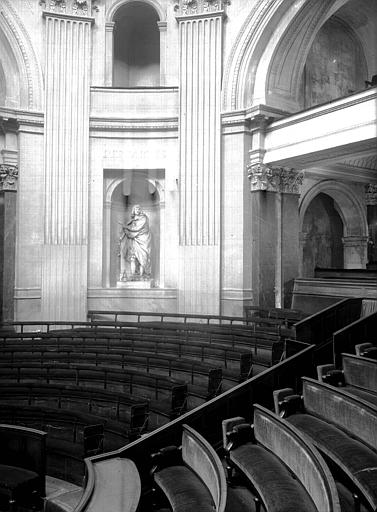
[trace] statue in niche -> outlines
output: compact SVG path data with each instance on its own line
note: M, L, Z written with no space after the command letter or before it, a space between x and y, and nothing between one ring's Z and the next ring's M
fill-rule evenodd
M139 205L135 205L132 209L130 219L125 226L122 227L122 232L119 240L120 244L120 252L121 264L120 281L133 281L146 280L150 279L151 271L151 235L148 216L145 214Z

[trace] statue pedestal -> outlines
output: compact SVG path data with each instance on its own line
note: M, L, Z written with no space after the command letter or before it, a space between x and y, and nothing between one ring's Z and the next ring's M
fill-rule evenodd
M125 281L117 281L117 288L136 289L148 289L152 288L152 282L153 282L150 278L149 280L145 280Z

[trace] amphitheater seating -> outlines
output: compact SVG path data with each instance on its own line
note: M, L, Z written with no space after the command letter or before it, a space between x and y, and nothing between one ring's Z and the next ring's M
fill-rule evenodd
M241 417L234 418L223 421L223 433L224 447L227 453L229 479L232 479L233 467L245 475L268 512L292 512L298 510L298 503L300 512L309 511L340 511L339 498L334 481L324 461L315 448L303 439L299 431L265 408L255 405L253 427Z
M349 395L341 390L308 378L303 378L303 393L302 398L293 394L293 389L284 389L274 392L275 411L286 417L289 422L306 435L319 450L343 476L344 480L352 483L359 499L364 500L373 511L377 509L377 409L366 401Z
M377 407L377 360L350 354L342 354L342 370L336 369L334 364L321 365L317 367L318 381L342 388L342 390L352 395L364 399Z
M161 489L169 502L173 512L211 512L215 510L219 512L224 512L226 504L226 498L227 492L225 474L221 462L216 453L209 443L193 429L187 425L183 425L182 442L181 450L174 446L167 447L152 455L153 465L152 472L156 486Z
M15 510L20 504L33 505L36 509L41 507L41 500L45 495L46 453L46 434L38 430L19 426L0 424L0 440L1 444L0 457L0 495L2 500L5 498L11 511ZM4 510L2 503L0 508Z

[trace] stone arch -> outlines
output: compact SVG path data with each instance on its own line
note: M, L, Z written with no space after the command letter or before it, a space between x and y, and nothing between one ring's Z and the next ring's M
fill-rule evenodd
M344 225L344 236L368 236L368 227L365 209L350 187L343 183L338 182L334 180L323 180L310 188L304 196L300 200L299 210L300 220L300 232L302 229L303 219L306 211L312 200L320 193L324 193L333 198Z
M36 55L30 38L26 30L18 16L7 0L3 0L0 9L0 43L6 51L8 62L5 66L13 70L14 76L18 83L18 94L13 106L28 109L42 109L43 105L43 77L41 67ZM5 68L4 72L8 80L12 79ZM8 87L14 87L15 83L11 83Z
M114 18L118 9L129 3L135 3L135 1L139 3L144 3L149 5L153 7L157 13L160 21L166 21L166 10L164 10L158 0L120 0L116 0L111 6L107 12L106 17L106 23L114 22Z
M296 87L299 82L306 58L315 37L322 25L349 0L301 0L294 2L286 0L279 0L275 2L257 2L247 18L231 51L224 73L223 110L237 110L257 104L267 104L288 111L297 110L298 106L295 100Z
M343 238L344 264L345 268L361 268L365 267L367 256L368 227L365 209L350 187L342 183L332 180L323 180L309 189L300 200L299 211L299 230L302 241L302 246L305 242L305 235L303 232L305 214L315 198L322 194L328 196L334 200L334 208L339 215L343 224Z

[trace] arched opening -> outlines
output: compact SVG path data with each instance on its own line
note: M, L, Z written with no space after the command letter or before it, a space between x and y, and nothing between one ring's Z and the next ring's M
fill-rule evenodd
M114 17L114 48L113 71L113 87L136 87L147 86L154 87L160 85L160 34L158 26L159 17L156 11L151 5L136 1L124 5L119 8Z
M130 171L124 173L123 177L113 180L112 190L109 196L109 202L105 207L108 211L108 215L104 214L108 219L104 234L105 251L110 248L108 270L110 275L106 278L110 287L156 287L160 279L161 198L156 180L150 178L147 171L140 171L134 172ZM130 226L133 216L134 208L138 204L142 212L146 217L146 229L150 234L147 248L143 245L149 256L149 268L145 268L145 273L141 276L138 262L136 266L136 275L132 274L130 253L127 254L127 239L123 236L123 227ZM141 243L145 244L145 236Z
M343 244L342 239L344 231L344 227L343 222L336 208L333 198L324 193L319 193L311 202L304 215L303 226L302 230L304 239L303 250L303 277L314 277L314 268L344 268Z
M365 81L368 75L366 61L361 44L353 30L342 20L336 17L332 17L320 29L311 47L305 65L302 77L299 103L302 108L307 108L336 99L361 90L365 89Z

